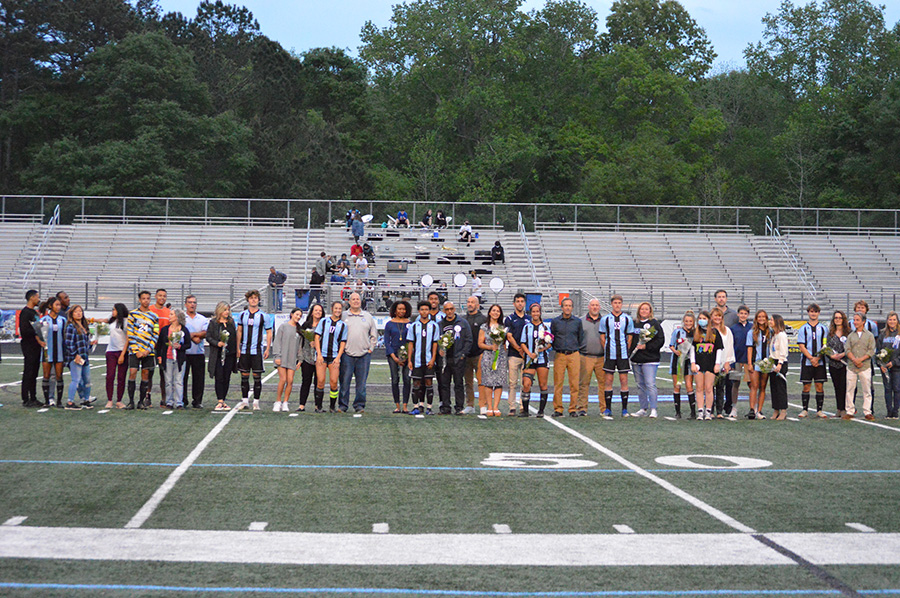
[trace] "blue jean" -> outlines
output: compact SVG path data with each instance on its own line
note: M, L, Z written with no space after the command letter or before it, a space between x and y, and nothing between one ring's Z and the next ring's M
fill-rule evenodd
M90 364L86 361L81 365L77 364L74 360L69 364L71 378L68 395L68 401L74 403L76 392L81 397L82 401L87 401L90 396L91 385L90 376ZM60 396L59 400L63 400Z
M339 407L344 410L348 409L349 404L350 384L355 374L356 380L356 391L353 406L354 410L364 409L366 402L366 385L371 359L371 354L367 353L361 356L355 357L345 353L342 358L341 365L341 380L339 398Z
M633 363L633 373L637 384L639 404L641 409L657 409L657 404L658 392L656 382L656 374L660 363Z
M283 307L283 288L272 288L272 308L277 311L281 311Z
M165 399L167 406L172 407L177 406L184 407L184 402L183 383L186 366L186 362L179 367L176 359L171 359L167 358L165 365L166 396Z
M895 414L900 410L900 371L896 371L895 368L890 368L886 374L882 371L882 378L885 398L885 402L888 416Z

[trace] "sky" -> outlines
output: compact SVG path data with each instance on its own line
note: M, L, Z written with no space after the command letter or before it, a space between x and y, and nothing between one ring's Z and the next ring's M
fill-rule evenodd
M360 43L359 34L365 22L370 20L378 27L388 26L392 12L391 7L399 0L224 0L229 3L246 6L258 21L263 34L279 43L286 49L299 53L311 48L336 46L356 55ZM782 0L681 0L682 4L705 31L718 56L713 71L728 67L739 68L745 66L743 51L749 44L761 41L763 28L761 20L768 13L776 12ZM195 15L199 0L158 0L163 12L180 12L190 19ZM586 4L595 10L602 30L613 0L585 0ZM900 18L900 2L890 0L885 11L887 27L892 27ZM542 7L545 0L525 0L522 8L528 10ZM795 5L807 4L806 0L794 0Z

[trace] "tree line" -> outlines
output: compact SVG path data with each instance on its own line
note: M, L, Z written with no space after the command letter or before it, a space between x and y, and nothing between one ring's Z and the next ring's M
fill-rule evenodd
M716 55L702 28L675 0L616 0L604 18L578 0L549 0L539 9L521 12L522 0L414 0L395 6L388 26L364 25L358 57L338 48L315 48L294 54L264 35L249 9L216 1L201 1L194 16L162 12L155 0L4 0L0 14L0 192L27 194L422 200L437 203L460 201L872 207L896 207L900 183L900 24L886 25L883 8L866 0L820 0L801 5L785 0L776 13L765 16L763 39L745 48L746 68L713 67Z

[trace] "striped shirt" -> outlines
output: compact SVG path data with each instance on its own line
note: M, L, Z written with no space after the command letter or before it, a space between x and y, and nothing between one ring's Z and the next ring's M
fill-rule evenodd
M519 340L520 345L527 347L530 352L537 354L536 360L529 365L538 366L549 366L548 350L538 353L539 339L543 332L550 333L550 325L541 321L536 327L530 319L523 327ZM526 361L529 360L526 353Z
M604 316L600 321L599 328L599 332L606 336L605 341L605 345L606 359L614 360L617 359L628 359L628 336L634 334L634 324L632 319L628 314L621 313L617 316L611 313Z
M808 321L800 329L797 336L797 343L806 347L810 354L815 357L817 353L824 345L828 332L827 328L823 324L819 323L814 328ZM802 365L811 366L810 360L804 356L802 359ZM825 364L821 360L820 365Z
M346 323L340 320L336 321L331 317L321 319L316 327L315 332L320 340L320 348L323 359L331 359L336 358L341 348L341 345L346 343L348 336L348 331Z
M752 361L755 362L768 357L769 353L769 335L768 331L764 334L757 331L755 328L747 332L746 346L753 348ZM757 339L754 343L754 334L758 335Z
M129 341L128 350L130 354L136 354L141 351L147 351L149 356L154 356L155 346L158 339L159 331L158 316L149 310L145 312L138 309L136 309L130 312L126 320L126 333Z
M264 353L264 343L266 339L266 331L273 330L273 321L269 318L260 309L253 313L248 310L243 310L235 319L235 323L239 330L241 338L241 343L240 350L242 354L261 355Z
M40 320L47 345L46 350L46 361L53 363L58 363L65 362L65 328L68 320L62 315L58 315L54 318L49 315L45 315Z
M410 356L411 361L414 368L427 366L435 356L434 350L440 336L440 329L437 323L430 319L424 323L419 319L407 326L407 332L406 341L414 344Z

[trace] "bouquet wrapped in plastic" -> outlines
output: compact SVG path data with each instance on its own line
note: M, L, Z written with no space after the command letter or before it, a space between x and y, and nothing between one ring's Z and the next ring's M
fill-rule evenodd
M494 352L491 366L492 370L497 370L499 360L500 350L503 348L506 338L508 332L506 327L499 326L498 327L491 329L488 335L493 344L497 345L499 347Z

